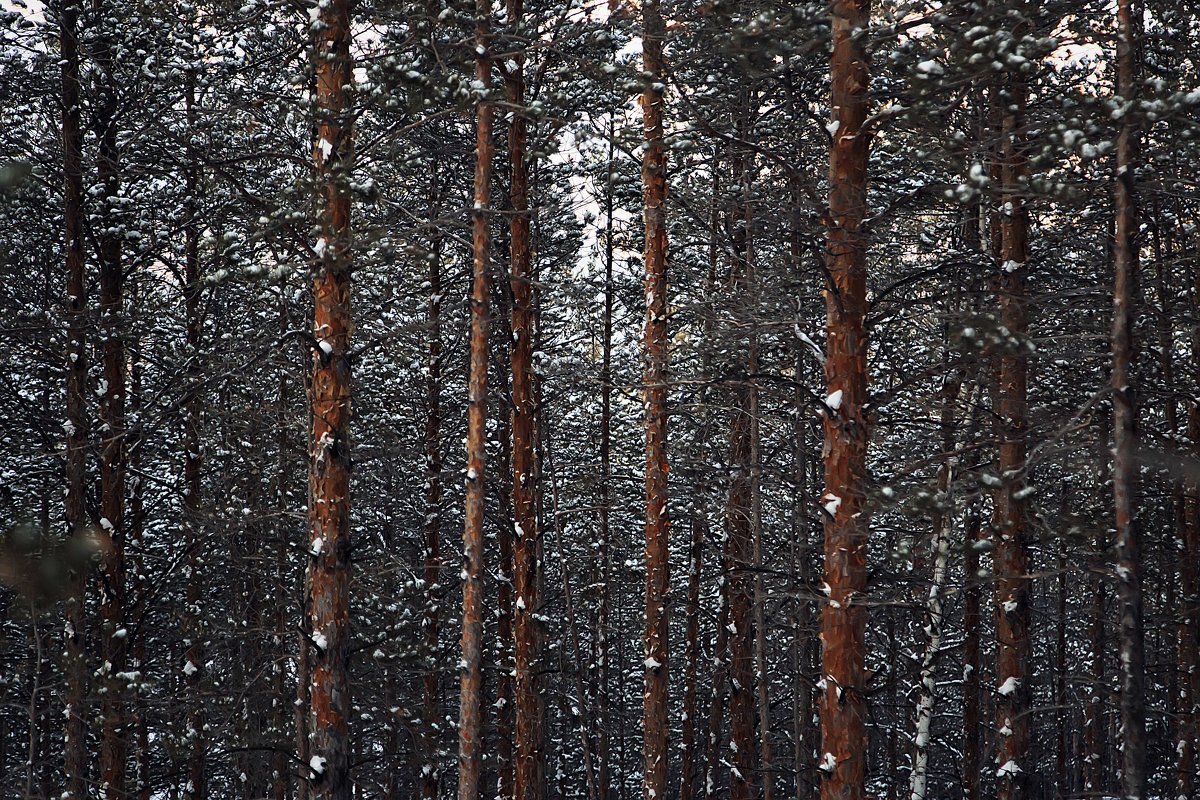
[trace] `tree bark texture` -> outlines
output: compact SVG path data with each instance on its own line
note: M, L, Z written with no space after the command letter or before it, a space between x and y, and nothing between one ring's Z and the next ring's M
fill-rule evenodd
M86 387L87 376L86 313L87 304L86 271L83 232L82 133L80 119L80 69L78 43L78 6L71 0L62 0L58 9L61 69L63 170L64 176L64 243L66 282L65 424L65 535L78 549L86 543L89 528L85 492L87 440ZM64 754L64 800L85 800L87 795L86 692L85 566L82 560L72 568L64 610Z
M666 68L663 58L663 43L666 29L658 0L646 0L642 6L643 36L643 69L647 80L641 99L645 147L642 162L643 208L645 230L644 279L646 310L643 343L643 397L646 436L645 507L645 604L643 726L643 800L663 800L666 796L667 763L668 611L668 559L669 523L667 503L668 481L667 434L667 317L666 152L663 141L663 113Z
M473 271L471 305L466 500L463 546L463 596L458 765L459 769L457 800L479 800L482 746L483 535L486 449L486 415L488 362L490 241L488 226L493 149L492 134L494 110L485 96L476 102L476 142L472 220ZM491 82L490 29L491 8L488 0L476 0L476 79L487 89Z
M351 373L350 361L352 243L350 181L353 162L352 113L346 88L352 84L350 0L332 0L321 6L315 49L317 136L313 154L318 190L319 239L315 250L317 258L313 280L314 314L310 397L311 417L309 479L308 615L311 664L309 782L313 798L348 800L351 796L349 727L351 707L348 667L350 559Z
M867 402L866 241L861 226L866 210L868 135L862 130L867 111L869 72L864 36L869 24L869 0L836 0L832 5L831 105L837 122L830 151L829 178L829 213L826 262L829 283L826 289L827 329L825 376L829 397L824 422L825 491L821 500L825 526L824 575L826 598L821 617L823 691L820 699L822 800L860 800L864 797L867 751L864 659L867 607L861 601L866 590L868 523L864 513L868 424L864 408Z
M1142 800L1146 791L1145 703L1144 695L1145 667L1142 586L1141 545L1135 519L1137 409L1131 371L1134 349L1134 309L1138 264L1138 219L1134 192L1137 133L1126 112L1118 137L1114 194L1115 210L1115 231L1113 309L1111 342L1113 419L1113 480L1115 523L1114 544L1119 605L1122 795L1128 800ZM1132 103L1136 97L1137 74L1134 49L1137 26L1131 0L1118 0L1117 89L1124 103Z

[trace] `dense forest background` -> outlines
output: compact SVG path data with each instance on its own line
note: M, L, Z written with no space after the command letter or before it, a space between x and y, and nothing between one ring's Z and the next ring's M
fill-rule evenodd
M0 0L0 796L27 798L394 798L652 800L1197 797L1200 768L1200 11L1184 0L606 0L430 2L267 0Z

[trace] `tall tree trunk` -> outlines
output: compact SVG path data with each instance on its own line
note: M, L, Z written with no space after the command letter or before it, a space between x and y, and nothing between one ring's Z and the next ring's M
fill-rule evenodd
M1181 717L1176 747L1177 759L1176 797L1191 797L1196 788L1198 751L1200 747L1200 482L1191 476L1186 483L1184 538L1180 555L1182 582L1180 617L1179 667L1181 688ZM1194 448L1200 448L1200 404L1193 401L1188 410L1188 436ZM1200 327L1193 332L1192 351L1193 370L1200 373ZM1198 272L1194 295L1193 312L1200 307L1200 274Z
M715 638L713 645L713 668L711 678L712 691L710 700L704 763L705 772L704 800L714 800L719 796L718 769L721 763L721 723L724 717L727 680L730 666L728 653L729 627L729 606L723 591L718 594L719 607L717 612ZM724 552L722 570L728 572L728 553Z
M1030 661L1031 657L1029 557L1024 474L1027 449L1027 387L1028 357L1021 343L998 358L996 414L999 428L999 472L1002 485L995 493L993 525L997 538L994 548L996 644L996 725L1000 734L996 756L999 800L1018 800L1026 796L1027 774L1034 771L1029 759ZM1026 335L1028 294L1026 290L1028 215L1019 181L1027 174L1027 165L1020 141L1028 89L1021 78L1014 75L996 97L1001 118L1000 182L1002 189L1002 208L998 216L1000 257L999 288L1000 321L1019 340Z
M699 704L699 666L701 654L701 595L704 546L709 533L707 498L708 486L697 481L690 518L691 531L685 631L685 680L680 769L681 779L679 800L694 800L696 793L697 741ZM719 151L712 164L709 231L708 271L706 289L710 296L714 295L720 247L720 169ZM705 347L701 355L701 375L704 383L698 402L703 418L696 435L695 452L702 453L706 451L711 425L711 416L707 406L708 384L711 379L711 348ZM702 329L705 342L711 338L713 327L713 315L709 313L703 317Z
M610 581L612 577L612 537L610 519L612 498L610 484L612 473L612 396L613 386L612 359L613 316L615 291L613 276L615 258L614 225L615 201L614 170L616 109L609 109L609 120L605 191L604 288L601 352L601 411L599 441L600 475L598 484L599 532L597 546L595 627L592 660L594 671L591 682L594 695L593 721L596 729L597 780L603 800L614 800L610 760L611 747L610 632Z
M981 736L980 724L982 716L980 639L982 590L979 574L979 551L977 547L980 539L981 525L978 506L971 509L966 528L964 556L963 626L965 634L963 653L964 670L963 685L963 736L962 779L964 800L980 800Z
M1084 772L1083 789L1084 793L1101 794L1109 788L1107 761L1107 726L1105 708L1107 696L1107 679L1106 674L1107 642L1105 633L1106 615L1106 584L1100 566L1108 547L1106 525L1098 520L1092 545L1092 567L1089 633L1089 692L1084 710ZM1102 500L1109 481L1108 439L1111 419L1105 416L1100 419L1099 452L1099 468L1096 482Z
M442 565L440 534L442 521L441 394L441 303L443 290L441 277L442 237L440 233L434 235L427 258L429 266L428 281L426 405L424 444L426 464L423 570L426 610L422 623L424 646L428 665L423 678L423 764L421 772L421 800L436 800L440 778L439 740L442 723L441 667L439 657L441 577ZM430 195L430 223L437 224L439 205L439 164L435 160Z
M524 95L522 0L506 0L507 20L512 32L511 55L505 77L506 98L513 108L508 134L510 169L510 281L512 300L511 328L512 334L511 361L512 406L511 413L513 504L515 543L513 571L515 596L514 628L516 751L514 778L514 800L541 800L544 795L544 756L538 655L540 602L539 589L538 469L535 460L535 402L533 380L533 282L531 258L528 167L526 160L527 120L523 113Z
M953 455L955 444L955 407L959 399L963 377L947 365L948 372L943 382L941 418L943 462L937 477L938 505L932 520L933 535L931 548L934 559L924 618L925 641L920 663L920 681L916 706L914 744L909 783L911 800L924 800L927 796L929 769L929 754L937 688L937 670L944 632L943 597L947 576L952 533L956 514L956 507L951 490L956 459Z
M80 124L80 70L77 34L79 7L71 0L63 0L58 8L63 111L62 132L64 187L64 219L66 351L65 499L64 514L67 540L80 545L88 534L88 521L85 500L87 434L86 413L86 310L87 306L86 271L83 238L82 132ZM88 755L85 700L86 692L86 563L82 559L72 563L64 612L64 700L65 704L64 765L64 800L85 800L88 796Z
M129 531L134 553L132 584L135 600L132 607L140 612L133 626L135 633L131 641L132 672L145 675L147 671L146 640L148 631L148 612L145 603L149 586L147 581L145 536L146 500L143 482L143 449L145 441L140 434L144 419L142 344L140 338L134 332L130 364L130 409L135 425L129 439L130 457L130 500ZM149 729L145 704L138 696L132 715L136 770L132 796L138 800L150 800L152 785L150 781L151 763ZM134 283L130 306L136 308L139 304L138 284Z
M667 743L668 635L669 543L667 429L667 315L666 152L663 141L664 88L666 71L663 56L665 25L658 0L644 0L642 7L643 35L643 68L647 80L641 98L645 146L643 154L642 173L645 234L644 279L646 310L643 345L644 356L643 395L646 434L645 509L645 602L643 728L643 800L663 800L666 796L668 754Z
M186 681L189 706L188 725L189 754L184 795L188 800L203 800L207 797L206 738L206 706L202 696L205 661L201 609L204 589L201 550L205 541L202 529L201 512L202 493L201 478L200 395L202 378L200 301L201 289L199 242L201 227L198 215L198 166L191 142L195 135L194 78L189 74L185 99L185 110L188 122L186 201L184 298L185 304L185 337L187 357L187 398L184 404L183 434L184 444L184 507L185 545L187 549L187 580L185 613L183 624L187 645L183 670Z
M352 116L346 88L352 84L350 0L332 0L321 6L313 66L316 74L317 136L313 156L319 190L317 261L313 280L315 349L312 355L310 394L311 420L309 478L309 515L310 535L307 592L311 634L310 789L313 797L346 800L351 796L349 727L351 707L348 667L350 559L350 424L352 391L350 358L352 242L350 180L353 161Z
M729 612L729 650L730 784L729 795L732 800L749 800L755 793L754 772L756 765L753 629L752 614L752 577L750 441L751 436L749 387L745 383L738 388L730 429L729 461L731 476L726 512L726 551L724 584Z
M1117 141L1115 196L1115 237L1112 335L1113 449L1113 482L1115 521L1115 553L1119 608L1121 711L1122 795L1129 800L1140 800L1146 795L1146 769L1143 606L1141 580L1141 545L1134 518L1134 508L1137 411L1132 380L1134 302L1138 269L1138 219L1134 192L1137 133L1126 112ZM1131 105L1137 97L1135 51L1138 27L1130 0L1118 0L1117 87L1122 101Z
M281 647L287 640L287 605L282 599L288 597L288 495L288 437L289 375L285 366L279 370L275 413L276 467L275 489L276 543L274 584L276 600L275 605L275 640ZM287 693L285 688L286 674L283 659L277 658L272 673L273 695L273 741L278 743L272 757L273 781L272 800L287 800L289 785L288 753L284 746L288 707L295 705L287 701ZM286 297L286 282L281 278L278 290L279 335L283 336L289 328ZM298 668L296 678L302 677Z
M865 215L869 141L862 129L866 117L869 76L865 42L869 19L869 0L836 0L832 5L831 105L837 122L830 154L829 181L830 189L826 265L830 283L826 289L827 331L825 442L825 492L821 501L825 514L825 580L827 596L821 618L823 692L820 701L822 753L818 766L824 774L821 800L863 800L867 752L864 658L867 607L860 601L866 590L867 521L864 515L868 428L864 407L867 403L866 240L860 227Z
M472 215L473 272L471 306L466 500L463 542L463 595L457 799L462 800L479 800L482 740L483 536L486 447L486 416L489 315L489 225L488 212L493 151L492 136L494 107L484 96L476 102L476 143L474 177L474 204ZM486 91L491 83L490 26L491 6L489 0L476 0L476 78Z
M729 611L730 651L729 688L730 740L730 800L750 800L756 791L757 748L755 738L755 627L757 563L755 559L754 500L756 485L753 459L757 390L752 376L737 386L733 400L734 410L730 425L729 459L730 480L726 511L726 564L724 584ZM738 310L739 324L753 326L754 279L749 226L748 190L752 156L744 153L735 163L734 187L742 196L734 201L729 218L733 261L731 302ZM743 90L739 130L744 137L748 123L751 92ZM757 371L757 345L753 336L748 344L746 373L751 376Z
M97 237L100 263L100 326L102 337L103 379L98 389L101 430L100 457L101 498L99 591L101 673L104 691L101 703L102 726L99 757L100 794L107 800L124 798L127 758L128 691L121 676L127 671L128 641L126 630L127 571L125 550L127 530L126 507L127 454L125 401L126 397L126 350L124 340L126 325L121 226L116 218L120 201L120 172L117 126L118 103L114 70L114 44L107 30L98 36L93 50L102 86L95 111L99 136L97 178L100 189L100 213L105 216L103 230ZM98 1L94 11L103 11Z

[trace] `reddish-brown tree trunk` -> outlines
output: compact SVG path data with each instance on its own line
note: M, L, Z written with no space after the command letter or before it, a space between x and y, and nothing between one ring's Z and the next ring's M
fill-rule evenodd
M1021 344L998 357L996 414L999 428L999 473L1003 485L995 492L993 525L997 539L993 555L995 578L996 664L997 788L999 800L1017 800L1025 796L1026 776L1034 770L1028 760L1030 699L1029 664L1031 659L1029 557L1024 474L1027 445L1027 387L1028 357ZM999 305L1001 321L1018 340L1026 335L1028 294L1026 290L1028 214L1019 183L1028 171L1020 140L1028 88L1020 78L1014 76L998 94L1002 132L1000 163L1002 206L997 215L1000 235Z
M1136 133L1126 114L1118 136L1115 190L1115 236L1112 334L1113 450L1113 480L1115 523L1115 551L1119 609L1121 708L1122 795L1129 800L1142 800L1146 790L1143 606L1141 580L1141 546L1134 520L1134 506L1137 411L1132 382L1134 299L1138 268L1137 237L1138 220L1134 188ZM1135 36L1137 30L1131 0L1118 0L1118 91L1123 101L1131 104L1136 98Z
M487 372L488 362L490 242L488 212L492 166L493 106L485 97L476 102L476 142L472 220L473 268L471 307L466 501L463 543L463 596L457 799L462 800L479 800L482 747L483 525L485 491ZM491 83L490 24L491 8L488 0L476 0L476 78L486 89Z
M515 542L513 567L514 589L514 626L516 754L514 776L514 796L516 800L540 800L544 795L542 720L538 657L540 600L539 589L538 471L535 461L535 401L533 381L533 340L534 332L533 283L530 242L529 179L526 157L527 121L523 114L524 94L524 53L519 44L522 33L522 0L507 0L507 18L513 32L514 47L505 76L506 98L514 109L508 132L510 170L510 280L512 303L511 389L512 489Z
M312 797L347 800L351 797L349 728L351 708L348 668L350 557L350 424L352 391L350 362L352 234L349 182L353 160L352 117L346 88L352 84L350 0L332 0L321 6L313 66L316 74L317 134L313 156L320 195L316 271L313 280L315 346L312 357L310 392L311 419L309 477L309 517L310 533L307 597L311 667L309 780Z
M645 146L643 154L642 175L645 234L644 277L646 312L643 342L644 359L643 390L646 442L645 507L645 603L643 725L643 800L662 800L666 797L667 759L668 616L667 597L669 586L669 547L667 428L667 316L666 153L663 141L663 117L665 72L663 45L666 27L661 14L659 0L646 0L642 6L643 36L643 69L647 80L641 98Z
M826 264L830 282L825 291L827 315L826 382L829 396L824 422L825 492L821 500L825 521L824 588L827 594L821 617L823 691L820 700L822 743L818 767L823 773L821 800L862 800L865 789L867 750L864 660L867 608L861 601L866 590L867 520L864 515L868 423L864 410L867 401L866 242L861 226L865 214L869 142L862 128L866 117L869 74L864 38L869 24L869 0L836 0L832 5L831 105L836 122L830 154L829 179L830 188Z
M69 0L58 8L62 94L62 133L64 188L64 221L66 350L65 357L66 394L65 499L64 516L67 538L79 544L89 534L85 498L87 433L86 416L86 318L87 297L83 232L82 137L80 122L80 71L77 34L79 7ZM88 783L85 696L86 692L85 565L73 563L64 610L64 767L65 777L63 800L86 800Z

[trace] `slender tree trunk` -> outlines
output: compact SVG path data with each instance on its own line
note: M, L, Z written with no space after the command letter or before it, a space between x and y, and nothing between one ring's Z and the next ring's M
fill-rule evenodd
M121 676L127 671L128 643L126 624L127 579L126 560L126 482L127 478L125 305L121 226L116 218L120 189L120 173L117 127L118 104L113 70L114 46L107 31L98 37L93 51L102 86L96 109L99 138L97 168L101 213L106 216L105 226L98 237L100 269L100 325L102 336L103 379L97 391L102 435L100 446L101 507L100 532L99 611L101 619L100 646L102 661L101 678L105 689L101 703L102 726L99 757L100 794L108 800L125 797L127 757L128 692ZM94 11L103 11L98 1Z
M476 103L476 142L472 222L473 272L471 305L466 507L463 543L463 596L458 767L457 800L479 800L482 740L483 539L486 445L486 420L489 308L489 228L488 212L492 166L493 107L485 96ZM491 83L490 28L491 8L489 0L476 0L476 78L487 90Z
M1184 538L1180 555L1182 580L1179 661L1181 693L1181 716L1177 745L1177 797L1190 797L1196 789L1198 750L1200 746L1200 482L1193 477L1186 482ZM1193 401L1188 410L1188 436L1194 448L1200 448L1200 405ZM1200 373L1200 327L1193 332L1192 350L1193 370ZM1200 273L1195 288L1193 309L1200 308Z
M978 546L981 525L978 507L973 507L967 521L964 552L963 625L965 634L963 653L964 670L963 685L963 747L962 768L963 800L980 800L981 736L981 668L980 641L982 590L979 574L980 563Z
M933 537L932 548L934 560L924 617L925 641L920 663L920 681L915 716L916 721L909 783L911 800L924 800L927 796L929 769L929 755L937 689L937 670L944 631L943 602L956 509L951 489L953 482L955 435L955 409L962 383L961 375L947 366L948 372L943 382L941 418L943 462L938 473L938 506L932 520Z
M754 634L752 618L752 599L751 484L749 386L739 386L730 428L730 463L731 478L726 511L726 567L724 585L727 597L730 659L729 678L730 754L730 800L749 800L755 793L754 772L756 764L754 674Z
M1122 793L1127 800L1141 800L1146 794L1146 769L1143 606L1141 580L1141 545L1134 518L1134 497L1137 466L1135 462L1137 415L1132 379L1134 302L1138 269L1138 223L1134 186L1135 154L1138 136L1126 113L1118 138L1115 190L1116 231L1114 256L1115 278L1113 294L1112 347L1113 434L1113 481L1115 520L1115 553L1119 606L1119 634L1120 638ZM1130 0L1118 0L1118 91L1123 101L1131 104L1136 96L1137 73L1134 52L1138 28Z
M132 627L136 632L131 641L132 672L143 674L147 673L146 640L148 629L148 611L145 604L148 589L146 565L145 527L146 513L145 494L142 481L143 465L142 457L144 441L140 433L144 418L143 383L143 362L140 337L134 332L130 364L130 409L135 427L129 438L130 458L130 509L129 520L130 540L133 546L133 569L132 584L135 600L132 608L141 610ZM138 800L150 800L152 787L150 780L151 761L149 731L146 708L142 697L137 697L132 715L136 773L132 796ZM137 283L134 283L130 307L137 308L140 300Z
M533 279L531 265L528 166L526 162L527 120L523 114L524 94L524 52L521 44L523 0L507 0L507 19L513 33L509 66L505 76L506 98L513 108L508 134L510 169L510 283L513 302L511 320L512 341L511 356L512 403L511 412L513 504L515 543L513 572L515 587L514 626L516 746L514 799L518 800L541 800L544 795L544 756L542 744L542 705L539 693L539 586L538 473L535 461L535 402L533 382Z
M599 453L600 460L599 495L599 539L597 543L597 588L592 662L595 666L592 681L594 700L593 720L596 727L597 780L604 800L613 800L613 791L610 760L611 747L610 640L610 581L613 574L611 561L612 537L610 518L612 501L610 484L612 477L612 352L614 289L613 273L615 257L614 226L615 201L614 172L616 109L610 109L605 188L604 291L601 351L601 407Z
M1067 679L1069 674L1067 665L1068 577L1068 547L1066 537L1060 537L1059 548L1057 586L1058 590L1055 653L1054 699L1056 707L1057 734L1055 762L1055 781L1056 797L1065 798L1070 794L1069 757L1069 722L1070 705L1067 693ZM1070 490L1064 483L1062 490L1064 518L1070 510L1067 506Z
M442 721L441 673L439 639L441 614L438 609L442 590L440 585L442 565L440 534L442 521L441 394L441 303L443 289L441 279L442 236L436 233L427 257L429 288L427 318L427 339L426 414L424 438L426 465L423 571L426 611L422 622L424 646L428 665L423 678L423 764L421 772L421 800L436 800L440 778L439 741ZM438 214L438 164L435 160L430 199L430 221L435 224Z
M78 544L84 541L89 529L85 500L87 435L86 394L87 368L86 320L87 296L83 233L82 134L80 123L80 70L77 34L79 7L71 0L63 0L58 9L63 110L62 131L64 186L64 244L66 275L65 317L66 321L66 418L65 499L64 516L67 539ZM65 723L64 746L64 800L85 800L88 796L88 758L85 699L86 693L86 563L81 559L70 565L69 587L64 610L64 681Z
M320 23L314 55L317 87L317 141L312 152L320 194L316 273L313 280L315 346L312 358L310 394L311 418L309 480L309 515L310 535L307 590L311 635L310 787L313 797L346 800L351 796L349 727L351 708L348 668L350 557L350 423L352 390L350 361L352 233L349 182L353 162L352 117L346 87L352 84L350 0L332 0L320 8Z
M1105 707L1107 696L1107 678L1106 673L1107 641L1105 632L1106 614L1106 596L1105 581L1100 566L1108 547L1105 523L1097 521L1093 543L1089 637L1089 662L1090 682L1089 693L1084 711L1084 771L1083 792L1095 794L1106 792L1109 787L1107 763L1107 727ZM1102 501L1109 479L1108 445L1110 418L1102 416L1099 440L1099 468L1097 481Z
M685 692L682 724L680 800L694 800L696 794L697 740L699 704L699 666L701 654L701 595L704 546L709 533L707 498L708 487L699 481L696 488L690 520L691 531L685 632ZM706 289L710 296L714 296L719 255L720 201L720 169L719 152L712 164L712 180L710 213L709 264ZM701 374L705 382L698 401L703 418L696 436L695 451L701 453L706 451L712 420L707 406L708 390L707 384L711 379L711 348L705 347L702 353ZM713 314L704 315L702 326L704 340L710 339L713 328Z
M275 637L280 646L287 641L287 606L282 599L289 596L288 585L288 475L288 436L289 376L286 368L281 368L277 380L277 405L275 413L277 459L275 484L276 518L276 552L274 576L276 599ZM287 701L285 682L286 671L282 659L277 659L273 667L273 707L272 711L274 739L279 744L272 758L274 781L272 800L287 800L289 783L288 754L284 748L286 725L286 709L294 704ZM286 296L286 282L281 280L278 290L279 332L281 336L289 329ZM297 679L301 678L301 670L297 668Z
M663 118L665 71L663 44L666 29L658 0L644 0L642 7L643 35L643 67L647 81L641 98L645 146L643 154L642 173L645 232L644 279L646 310L643 347L644 355L643 398L645 412L646 454L645 564L646 568L643 721L643 800L664 800L668 767L667 691L668 687L668 630L669 548L667 426L667 321L666 152L663 142Z
M712 691L710 702L705 755L705 774L704 800L714 800L719 796L718 769L721 764L721 723L724 717L727 680L729 672L729 606L723 591L718 596L719 607L717 613L715 639L713 647L713 667L711 679ZM727 549L723 556L722 572L728 573L728 554Z
M994 550L997 687L996 718L999 739L996 758L999 800L1019 800L1026 797L1027 774L1034 771L1029 759L1029 712L1032 693L1028 672L1031 658L1029 556L1024 473L1027 448L1027 388L1028 356L1022 348L1003 353L998 359L996 412L999 426L999 472L1003 485L995 492L993 525L997 539ZM1002 134L1000 166L1003 207L998 218L1000 251L999 300L1001 321L1018 340L1026 335L1028 294L1026 289L1028 216L1019 182L1027 173L1027 166L1020 142L1028 87L1015 75L998 94Z
M184 795L187 800L204 800L207 796L206 705L202 696L205 661L201 610L204 588L201 552L205 539L201 517L202 498L200 417L202 412L200 397L202 375L200 302L201 288L199 241L201 229L197 206L198 166L191 142L194 132L194 78L189 74L185 98L189 143L187 148L185 252L184 296L185 306L185 337L187 357L187 399L184 405L183 433L184 445L184 518L187 571L186 605L183 625L186 639L185 663L183 667L189 704L188 725L189 754Z
M825 442L825 492L821 500L825 517L825 588L827 595L821 619L823 691L820 702L822 753L818 766L824 774L821 800L860 800L864 797L867 751L864 659L867 607L860 601L866 591L868 523L865 514L865 488L868 429L864 407L867 403L866 240L860 227L866 212L868 137L861 130L866 117L869 74L864 40L869 21L869 0L836 0L832 5L831 105L837 122L830 154L829 181L830 189L826 263L830 283L826 289L827 331Z

